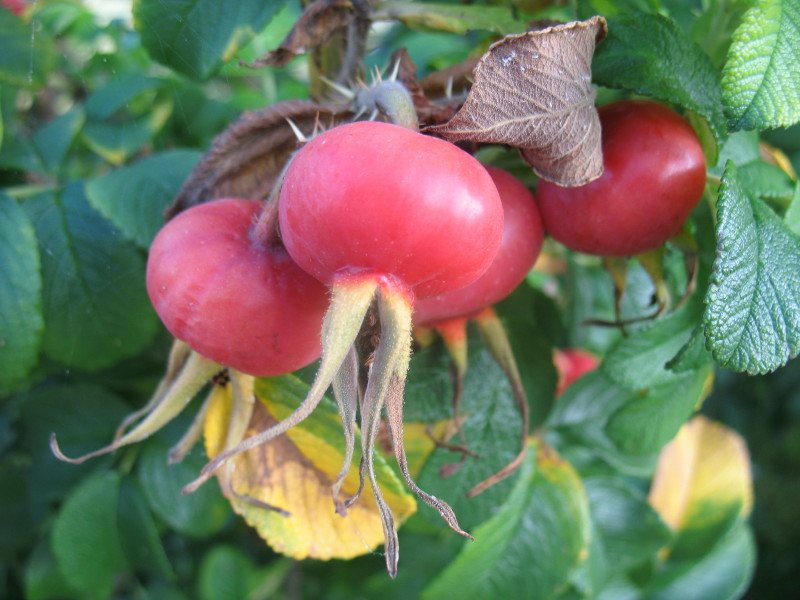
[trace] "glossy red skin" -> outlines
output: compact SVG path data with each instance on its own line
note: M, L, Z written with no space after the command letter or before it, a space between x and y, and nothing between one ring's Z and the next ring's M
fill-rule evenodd
M497 190L485 169L477 160L450 143L387 123L357 122L336 127L314 138L297 153L286 173L280 199L280 225L282 237L290 254L301 267L322 282L329 283L339 274L361 271L389 275L410 288L418 298L465 286L476 279L487 269L499 246L503 225L502 209Z
M260 202L236 199L221 199L192 207L168 222L157 235L151 247L147 267L147 289L156 311L170 332L200 354L221 364L252 375L271 376L291 372L316 360L321 352L319 332L328 301L326 288L299 268L282 247L265 247L253 240L250 231L254 220L264 206Z
M536 194L546 231L554 238L575 251L602 256L633 256L659 247L678 231L702 197L706 174L705 158L700 141L691 126L677 113L657 103L643 100L623 100L600 107L604 172L598 179L584 186L568 188L544 181L539 182Z
M498 190L504 210L504 226L500 247L489 269L474 282L462 288L431 297L420 299L415 306L414 321L421 325L432 326L443 320L464 316L470 316L508 296L523 280L532 267L541 250L544 233L542 222L533 195L524 184L511 174L499 168L488 166L486 168Z
M558 375L558 380L555 395L559 396L576 380L586 373L596 369L599 364L599 358L590 352L579 348L568 348L563 350L554 350L553 356L554 362Z

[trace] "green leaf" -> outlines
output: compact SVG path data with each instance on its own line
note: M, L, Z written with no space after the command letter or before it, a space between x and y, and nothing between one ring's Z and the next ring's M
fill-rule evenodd
M0 395L26 376L36 363L44 327L41 296L42 286L40 258L34 230L23 209L12 199L0 191Z
M509 9L498 6L473 6L445 4L387 1L377 3L371 18L382 20L397 20L410 29L443 31L462 35L474 30L487 30L503 35L524 32L527 28L526 22L517 20Z
M213 548L204 558L200 566L198 581L200 600L238 600L247 598L252 588L255 576L255 567L248 555L238 548L220 545Z
M231 515L231 510L221 493L215 481L211 481L191 494L181 495L182 488L196 477L206 462L201 454L192 453L179 463L167 465L167 457L170 445L158 437L149 441L142 453L138 466L139 478L146 498L152 510L172 528L186 535L198 538L207 537L219 531Z
M126 557L133 567L155 575L169 579L174 579L175 575L161 540L152 515L137 481L132 476L122 479L119 496L118 523L122 548Z
M795 186L791 202L784 219L784 223L791 232L797 236L800 236L800 181Z
M120 123L110 122L103 120L88 120L81 131L85 143L95 152L113 164L120 165L150 142L162 128L172 113L173 105L169 99L155 104L149 112L143 116Z
M103 457L78 465L67 464L56 459L50 450L48 441L51 434L55 433L61 448L67 456L79 456L108 444L116 427L129 411L129 407L116 395L96 385L71 383L44 386L18 397L21 405L20 426L21 430L20 447L28 453L31 466L30 482L31 494L45 502L54 502L62 500L65 494L79 481L89 476L93 471L107 466L112 457Z
M58 170L70 149L78 133L85 122L85 114L81 107L75 107L40 128L33 136L32 141L44 168L50 173L57 174Z
M591 64L594 82L608 87L625 89L673 103L698 114L706 119L717 141L722 141L726 134L726 124L721 100L718 76L708 56L670 19L659 14L637 13L608 18L609 36L598 46Z
M137 73L130 73L114 78L89 96L84 104L84 108L88 117L95 120L106 120L112 118L116 112L127 106L138 96L146 92L156 90L166 84L166 80L150 77Z
M57 600L74 597L76 592L67 582L64 576L59 570L56 561L49 544L43 541L28 556L24 574L25 596L26 600Z
M440 600L455 599L535 598L541 600L555 598L584 558L590 542L590 519L587 500L580 478L570 465L544 444L532 444L515 485L505 504L487 521L474 531L475 542L466 545L463 551L423 593L423 598Z
M142 43L154 59L182 74L198 79L207 79L221 62L229 60L245 44L286 4L286 0L272 0L266 3L261 0L227 0L223 3L216 0L136 0L133 5L133 12L136 29L140 32Z
M171 203L184 181L200 158L200 152L185 150L171 150L142 159L129 166L116 169L87 183L86 192L90 204L117 226L126 236L143 248L147 248L164 222L163 210Z
M82 483L70 496L62 507L54 524L52 534L52 548L60 569L69 584L82 592L82 597L100 599L109 597L120 571L127 567L120 543L117 525L117 511L120 477L116 471L100 473Z
M695 302L678 312L652 322L632 332L615 346L604 359L601 368L614 380L629 389L637 390L672 381L675 375L666 368L666 363L675 356L689 340L700 316L699 302Z
M790 125L800 120L800 63L797 52L800 42L800 4L795 0L759 0L753 7L746 11L739 26L735 32L722 77L722 97L731 130L764 129Z
M622 572L655 558L659 550L667 545L672 537L672 533L648 503L641 491L617 477L591 477L584 480L594 522L606 557L615 572Z
M2 9L0 15L0 82L5 82L21 88L39 87L44 83L47 76L51 71L54 54L54 46L52 40L46 33L34 30L36 23L28 24L8 10Z
M767 163L762 160L757 160L740 166L738 173L742 185L750 197L769 200L777 200L787 204L791 202L795 192L795 184L789 175L777 166Z
M717 250L711 281L706 296L704 323L708 346L716 360L724 367L753 374L764 373L777 369L800 351L800 240L790 232L772 210L759 200L748 198L739 179L737 167L730 161L722 178L718 201Z
M114 364L123 358L137 354L150 343L157 330L157 319L148 299L144 284L144 260L134 247L120 238L119 233L87 203L81 183L71 183L59 191L41 194L25 202L24 206L36 229L42 260L45 317L44 350L49 357L64 364L88 370L97 370Z
M744 594L752 577L755 566L756 552L754 541L748 525L743 524L733 530L706 556L701 560L688 560L684 561L670 560L665 564L648 587L648 599L655 600L736 600Z
M468 447L481 458L469 457L456 473L446 478L441 477L440 470L444 465L456 463L462 458L460 454L441 448L435 450L423 467L417 482L422 489L447 501L455 512L462 527L469 530L486 520L505 500L513 485L514 476L500 482L473 498L467 498L466 493L474 486L500 469L516 456L520 449L521 419L512 396L511 388L503 372L477 338L469 337L469 360L461 403L461 414L466 417L463 428ZM452 417L452 391L437 399L446 409L447 418ZM440 523L439 514L424 507L422 514ZM416 401L415 396L406 393L405 405L413 405ZM458 443L458 438L452 438L451 443Z

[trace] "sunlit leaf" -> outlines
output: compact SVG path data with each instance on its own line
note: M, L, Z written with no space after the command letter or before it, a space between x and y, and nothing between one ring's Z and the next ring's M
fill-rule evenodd
M308 419L272 441L236 457L230 485L233 492L229 497L232 507L277 551L295 558L348 558L367 553L383 542L383 531L380 518L368 484L357 502L350 507L346 518L337 514L331 494L331 486L340 470L344 454L344 441L341 422L333 405L323 402ZM256 389L258 399L247 436L261 431L288 416L305 397L308 388L296 378L286 377L257 380ZM232 399L230 386L215 389L206 419L205 440L208 455L213 458L224 446ZM416 510L416 503L381 457L376 454L375 465L383 495L395 515L396 522L401 522ZM345 497L353 495L359 486L358 465L360 457L358 450L342 490ZM286 516L248 501L240 496L246 496L289 512ZM225 467L219 472L224 476Z
M545 29L508 36L492 45L474 71L474 84L463 106L453 119L444 125L429 127L426 131L442 135L450 141L468 140L481 143L506 144L520 148L524 159L541 177L562 185L582 185L600 176L603 170L599 119L594 103L596 93L591 83L591 61L596 42L605 35L606 25L603 17L594 17L586 21L553 26Z
M715 543L736 520L749 514L753 503L753 485L748 452L743 439L731 429L698 415L684 426L673 441L661 453L648 500L669 526L680 535L678 544L685 552L697 553Z

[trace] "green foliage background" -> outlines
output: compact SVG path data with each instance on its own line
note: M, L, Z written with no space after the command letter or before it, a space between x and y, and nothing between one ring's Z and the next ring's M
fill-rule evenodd
M127 598L177 599L496 597L636 599L788 598L800 563L796 494L800 480L800 366L793 360L800 344L800 193L796 180L761 158L758 141L765 138L800 166L800 77L800 6L796 0L592 0L585 2L376 2L375 12L396 18L371 36L367 63L384 66L395 48L406 46L422 75L482 52L497 35L522 30L533 16L569 20L601 14L608 18L610 34L596 52L593 75L603 102L626 94L653 97L685 111L701 134L721 192L711 189L692 220L701 248L701 287L685 308L621 336L618 331L583 326L585 319L613 317L611 281L596 260L562 252L570 269L552 280L535 274L498 308L512 336L541 438L533 446L520 473L468 502L462 493L513 457L518 423L509 387L477 337L473 336L463 410L471 415L464 432L484 459L469 463L452 479L440 479L438 469L458 456L437 450L418 478L423 488L448 501L478 541L467 545L423 507L401 530L400 573L390 581L380 556L370 555L347 562L293 561L274 553L236 516L213 483L186 497L178 492L206 462L198 448L181 464L167 468L165 454L192 420L188 413L148 441L78 466L59 463L49 451L48 436L55 431L66 454L78 455L107 444L123 416L146 401L162 374L170 340L148 302L144 287L145 252L162 222L162 212L215 136L244 111L308 95L309 71L302 56L283 69L240 66L278 46L302 10L295 1L134 0L130 16L109 20L74 0L36 0L18 17L0 6L0 595L33 600ZM713 372L717 382L701 411L736 429L747 439L755 470L756 504L751 524L734 518L725 530L709 533L692 552L658 561L658 550L676 540L645 500L657 453L695 409ZM439 344L413 357L405 410L409 421L432 421L449 417L448 357ZM602 368L579 382L551 407L555 378L551 349L584 346L605 357ZM623 316L640 315L654 292L642 269L631 263ZM481 156L533 179L513 153L492 148ZM674 292L684 284L678 255L667 257L667 279ZM551 447L566 460L550 460Z

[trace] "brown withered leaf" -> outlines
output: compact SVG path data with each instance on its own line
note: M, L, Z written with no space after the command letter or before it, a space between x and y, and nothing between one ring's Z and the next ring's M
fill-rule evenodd
M594 104L596 93L591 84L591 60L596 43L606 34L606 22L601 16L589 19L508 36L492 45L474 71L474 83L463 106L453 119L444 125L426 128L425 132L440 134L452 142L466 140L482 143L506 144L519 148L524 158L539 176L560 185L571 186L583 185L602 175L601 133L599 119Z
M288 35L277 49L271 51L253 63L254 67L269 65L280 67L285 66L291 59L312 49L325 45L337 31L353 22L358 15L351 0L316 0L306 7Z
M285 101L257 111L246 112L237 120L216 137L209 149L184 183L175 200L165 211L165 218L169 219L187 208L206 201L227 196L251 199L264 199L270 192L285 163L298 146L298 141L287 120L291 119L304 133L309 134L314 128L317 121L325 128L344 121L349 113L341 113L309 101Z

